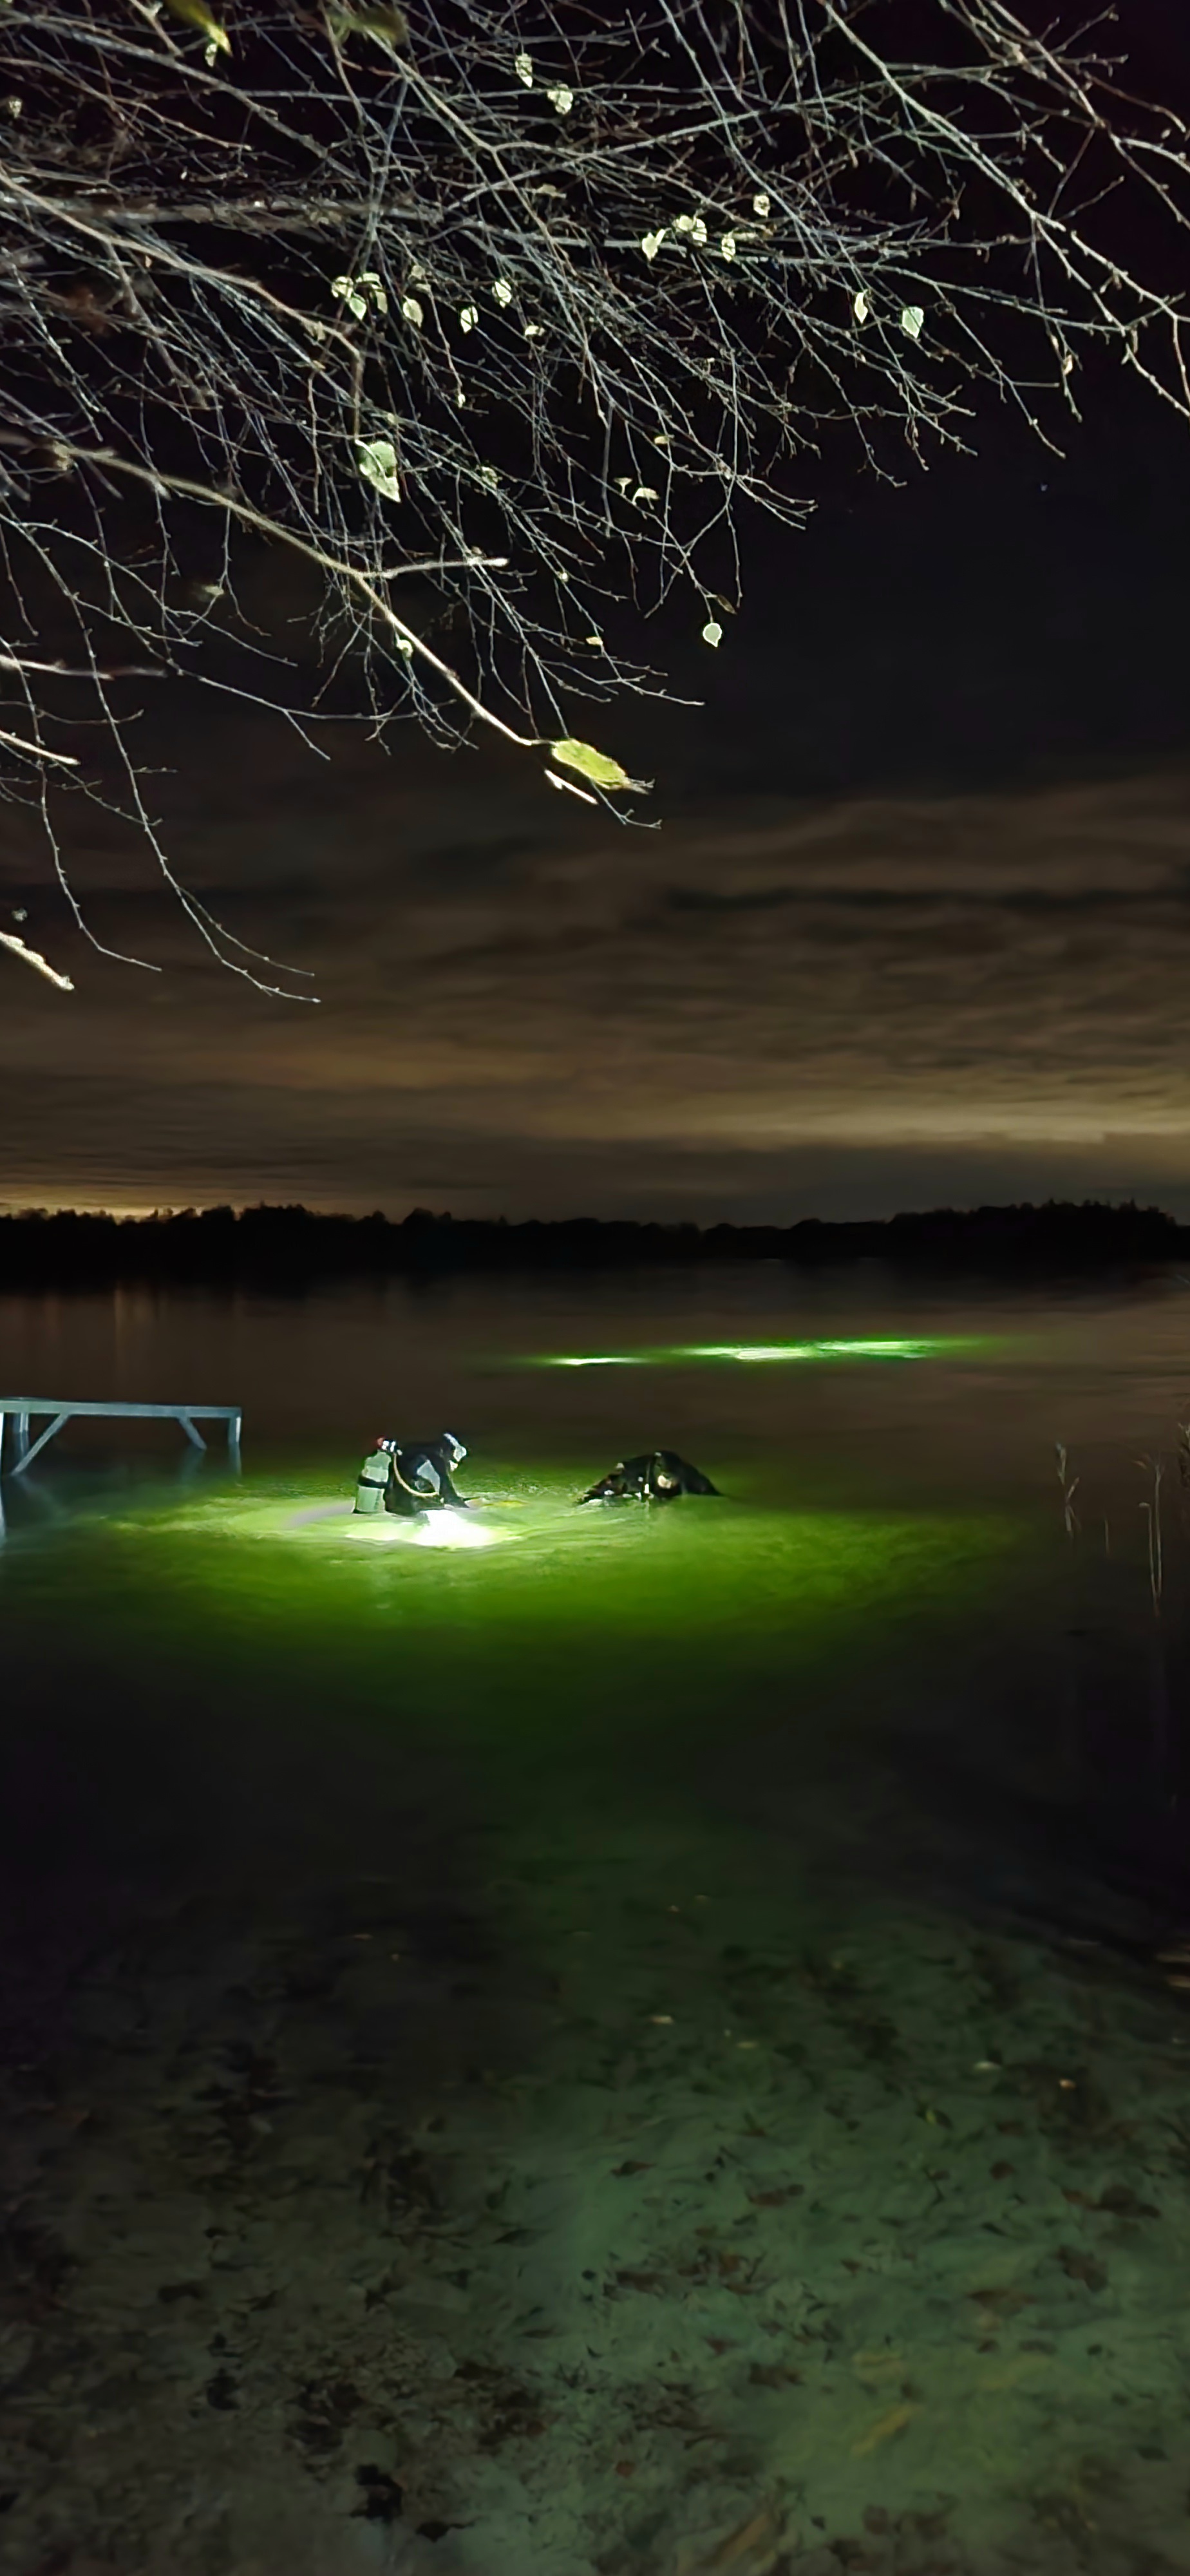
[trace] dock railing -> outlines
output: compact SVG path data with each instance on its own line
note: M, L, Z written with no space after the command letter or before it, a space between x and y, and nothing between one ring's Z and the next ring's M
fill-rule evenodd
M196 1427L198 1420L226 1421L229 1459L239 1467L242 1411L239 1405L172 1404L119 1401L48 1400L26 1397L0 1398L0 1474L22 1475L66 1423L75 1418L176 1419L194 1448L204 1451L207 1444ZM8 1468L5 1457L7 1424L12 1419L14 1463ZM31 1439L31 1421L48 1416L47 1427Z

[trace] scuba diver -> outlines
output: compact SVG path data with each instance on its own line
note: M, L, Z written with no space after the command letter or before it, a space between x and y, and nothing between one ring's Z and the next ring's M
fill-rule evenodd
M385 1497L385 1510L411 1517L428 1508L470 1508L468 1501L457 1492L451 1477L468 1454L465 1446L455 1435L447 1432L430 1441L391 1447L392 1476Z
M394 1439L378 1439L372 1452L362 1465L356 1489L355 1512L371 1515L382 1510L413 1518L426 1509L449 1507L464 1509L471 1507L454 1487L453 1474L467 1454L465 1445L452 1433L442 1433L436 1440L401 1445Z
M597 1501L669 1502L685 1493L716 1495L719 1491L703 1473L670 1450L656 1450L621 1462L579 1498L581 1504Z

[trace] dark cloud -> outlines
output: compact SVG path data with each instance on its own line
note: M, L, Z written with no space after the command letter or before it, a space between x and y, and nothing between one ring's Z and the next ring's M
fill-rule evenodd
M219 779L174 827L182 865L242 936L317 971L318 1008L274 1002L216 971L162 905L86 854L94 920L115 944L151 943L166 967L158 977L96 959L55 928L54 953L79 979L73 999L5 971L6 1198L147 1203L267 1194L399 1211L416 1200L484 1212L838 1213L957 1198L1103 1189L1190 1200L1190 795L1177 774L1000 795L727 802L714 811L680 810L661 832L618 830L477 759L427 776L425 752L404 773L350 737L336 745L335 792L309 804L291 765L262 790L242 732L226 752L226 774L253 777L252 810Z
M78 980L66 997L0 956L4 1198L146 1203L281 1195L352 1207L787 1216L1064 1192L1151 1195L1190 1213L1190 756L1183 640L1190 534L1184 429L1140 398L1110 392L1065 462L999 425L979 456L914 474L907 491L839 475L805 535L760 552L740 615L717 655L686 636L677 607L657 649L694 707L642 701L573 716L657 786L662 829L619 829L546 788L532 760L487 742L449 755L397 726L387 756L362 725L316 722L312 751L282 722L232 697L163 689L146 713L144 751L170 857L237 936L314 973L317 1009L269 1000L216 969L163 894L142 845L116 818L69 806L71 864L101 938L163 965L155 975L99 959L73 935L30 820L10 813L0 860L0 900L29 906L28 935ZM271 557L251 602L253 633L294 640L292 673L260 651L251 667L275 695L314 676Z

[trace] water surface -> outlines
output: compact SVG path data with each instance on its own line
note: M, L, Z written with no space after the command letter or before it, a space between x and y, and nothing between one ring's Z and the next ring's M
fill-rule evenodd
M1169 2262L1145 2220L1087 2218L1098 2253L1046 2232L1112 2187L1164 2209L1172 2187L1119 2178L1129 2108L1170 2064L1180 2121L1178 1991L1152 1957L1180 1926L1181 1489L1187 1294L1173 1278L1097 1295L946 1295L871 1271L805 1283L769 1266L722 1276L354 1289L303 1301L142 1294L0 1302L5 1392L244 1404L243 1472L185 1455L172 1425L75 1425L5 1496L0 1810L14 2200L27 2230L10 2297L23 2437L0 2559L22 2575L51 2547L107 2547L114 2564L326 2576L381 2565L569 2576L620 2569L801 2566L863 2524L900 2569L941 2512L958 2566L1063 2565L1070 2535L1107 2527L1076 2460L1112 2438L1121 2515L1167 2551L1176 2400L1153 2380L1146 2442L1116 2440L1135 2365L1087 2385L1087 2265L1111 2283L1127 2353L1155 2333ZM428 1546L344 1510L372 1437L447 1427L468 1440L466 1548ZM723 1492L657 1512L576 1510L574 1497L620 1454L657 1443L682 1449ZM905 1355L680 1358L689 1345L745 1353L828 1342L905 1344ZM988 2319L1045 2326L1010 2352ZM960 2329L937 2322L952 2270ZM1105 2265L1106 2224L1137 2243Z

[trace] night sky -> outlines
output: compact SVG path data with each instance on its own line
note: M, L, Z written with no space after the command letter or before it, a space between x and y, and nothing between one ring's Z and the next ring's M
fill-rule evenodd
M820 505L802 535L745 526L745 602L716 655L672 625L656 640L679 695L702 695L702 708L627 703L574 723L656 782L657 830L625 829L548 791L533 761L486 742L451 757L400 727L387 755L346 722L324 728L320 761L282 720L179 688L155 702L140 730L172 856L239 935L316 972L317 1010L266 999L217 969L171 906L130 831L79 808L76 871L96 931L164 965L155 976L92 955L74 934L27 819L7 808L0 850L0 927L25 903L28 937L78 980L70 997L1 959L5 1202L130 1207L280 1197L357 1210L793 1218L1053 1194L1141 1195L1190 1214L1190 429L1114 372L1059 458L995 415L973 425L978 454L881 486L839 454L803 487ZM251 567L244 596L289 653L304 649L272 558Z

